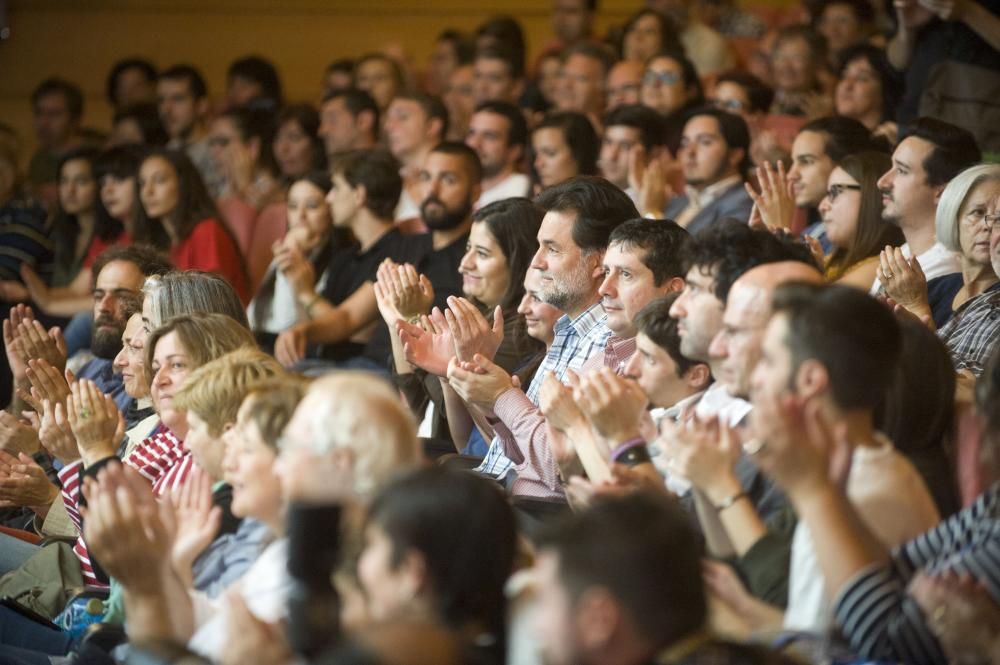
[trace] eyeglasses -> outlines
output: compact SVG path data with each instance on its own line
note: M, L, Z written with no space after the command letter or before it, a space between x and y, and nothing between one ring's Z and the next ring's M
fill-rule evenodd
M658 83L664 85L673 85L677 83L681 80L681 76L674 72L661 72L647 71L643 77L643 82L646 84L651 84Z
M231 140L230 138L226 137L218 136L208 138L208 145L211 147L224 148L228 146Z
M712 106L720 110L727 111L733 113L741 113L745 108L744 102L734 99L725 100L721 99L711 99L709 101Z
M996 231L1000 226L1000 213L990 215L984 215L983 220L988 228L992 231Z
M827 197L830 203L832 203L838 198L840 194L846 190L861 190L861 185L841 184L833 184L835 185L830 185L827 191Z

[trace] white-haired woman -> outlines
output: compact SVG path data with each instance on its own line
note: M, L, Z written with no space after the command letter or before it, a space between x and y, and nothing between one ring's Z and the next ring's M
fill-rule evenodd
M939 329L966 303L996 286L999 280L991 262L990 225L987 221L988 214L1000 196L1000 164L982 164L968 168L950 181L942 193L936 212L936 234L938 242L959 255L961 264L961 283L952 299L944 298L936 311L932 311L928 294L928 283L916 259L906 259L898 248L887 248L881 253L878 274L888 296L904 308L921 318L929 317Z

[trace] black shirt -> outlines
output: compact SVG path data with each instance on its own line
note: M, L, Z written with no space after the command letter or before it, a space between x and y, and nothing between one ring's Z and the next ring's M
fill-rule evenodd
M327 281L321 295L333 305L340 305L365 284L376 281L378 267L387 257L398 263L409 263L418 264L425 252L422 243L417 241L423 236L404 236L398 229L394 228L387 232L365 251L361 252L356 244L336 250L331 257L327 273ZM338 361L360 356L368 357L381 363L391 351L387 335L379 341L377 331L366 345L346 340L321 347L320 357ZM384 323L379 320L379 326L385 328Z

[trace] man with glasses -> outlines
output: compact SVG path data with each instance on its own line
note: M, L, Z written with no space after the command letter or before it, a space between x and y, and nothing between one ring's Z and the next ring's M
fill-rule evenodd
M639 104L641 100L641 93L644 68L643 63L630 60L622 60L613 65L609 71L605 82L606 102L606 110L611 111L619 106Z

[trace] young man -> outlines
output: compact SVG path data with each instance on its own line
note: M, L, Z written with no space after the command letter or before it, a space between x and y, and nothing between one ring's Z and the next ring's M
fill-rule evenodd
M413 243L395 227L392 217L402 186L396 160L384 151L362 151L351 154L335 163L333 170L333 186L327 197L335 228L349 229L358 244L333 252L327 271L327 279L321 291L310 290L299 294L298 301L309 319L281 333L275 343L275 355L286 367L298 363L306 357L307 345L314 344L322 345L317 354L320 368L328 368L332 364L375 370L384 369L384 361L390 350L382 338L376 339L368 330L378 317L373 287L378 266L387 258L398 262L414 261L419 255L413 249Z
M401 175L403 179L403 191L394 216L397 221L413 219L420 215L419 204L421 197L420 172L432 149L441 142L447 131L448 120L447 111L440 99L421 93L404 93L396 96L389 105L385 118L383 130L388 149L401 164Z
M741 117L714 109L703 109L692 115L685 124L678 157L683 168L686 186L685 193L670 200L667 205L664 216L675 221L693 234L716 223L721 219L731 217L746 222L749 218L753 203L744 188L744 179L750 165L749 153L750 139L747 125Z
M474 94L476 103L480 104L489 101L501 101L517 105L525 86L523 63L509 46L503 45L480 47L473 63L474 79Z
M616 106L603 117L604 131L598 162L601 175L620 188L625 190L634 201L637 195L629 186L629 169L634 149L641 146L648 160L655 159L664 145L664 129L661 116L648 107L637 104Z
M808 478L813 457L800 434L816 422L830 425L835 433L830 452L834 460L823 471L843 483L849 500L874 536L888 548L906 541L938 523L937 509L918 473L885 436L874 429L873 412L884 397L899 357L900 330L891 312L869 296L849 287L788 284L775 290L772 316L764 336L761 359L751 377L751 398L754 405L751 420L755 464L783 483L790 468ZM822 632L827 628L831 588L825 588L821 560L832 553L821 551L828 534L813 534L807 523L799 523L793 536L788 602L783 618L784 628ZM759 627L774 621L778 615L743 611L743 616Z
M320 124L317 135L323 140L328 160L333 160L344 153L355 150L367 150L375 147L378 139L379 127L379 110L373 98L365 91L355 88L331 91L324 99L320 108Z
M169 137L168 148L185 150L200 173L211 193L217 197L224 182L211 155L208 140L207 116L210 110L210 103L205 82L201 74L193 67L181 64L170 67L162 72L157 83L157 101L160 119Z
M959 259L936 240L935 219L939 199L948 182L962 171L980 161L981 153L972 135L964 129L933 118L919 118L913 124L894 150L892 167L877 183L882 192L883 219L900 227L907 242L900 248L906 259L916 258L928 282L928 301L933 311L941 298L953 298L961 279L951 280L951 289L943 282L933 282L937 278L960 272ZM892 279L892 275L882 274L881 269L871 289L872 294L879 293L882 286L881 277Z
M58 194L55 188L58 175L57 168L60 156L81 144L80 126L84 109L83 95L77 86L63 79L51 78L42 82L32 93L32 109L38 150L32 157L29 167L29 180L34 195L48 205L57 203Z
M483 170L482 193L476 204L477 208L505 198L526 196L530 190L530 179L525 175L517 172L517 167L524 157L527 141L527 126L523 114L516 106L503 102L483 102L477 106L469 125L469 129L464 142L477 153Z

